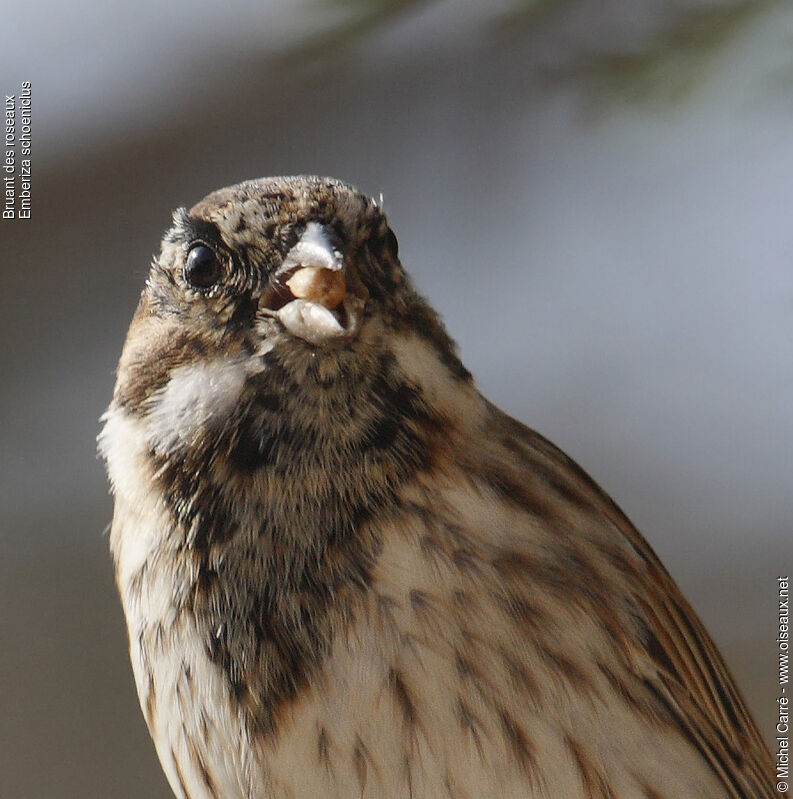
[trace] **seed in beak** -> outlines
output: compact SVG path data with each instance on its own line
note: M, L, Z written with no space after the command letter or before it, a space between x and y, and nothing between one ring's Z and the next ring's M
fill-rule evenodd
M339 269L332 269L316 266L306 266L296 270L285 283L295 298L302 299L319 304L331 310L336 308L342 301L346 292L346 283L343 271Z

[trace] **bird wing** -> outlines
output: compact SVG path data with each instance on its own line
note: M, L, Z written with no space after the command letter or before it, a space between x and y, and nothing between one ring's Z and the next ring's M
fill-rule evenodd
M644 563L647 577L654 590L641 592L637 599L648 625L646 656L650 671L646 678L651 688L677 721L689 740L708 762L735 798L779 796L770 781L773 770L770 754L721 655L691 606L684 597L649 545L628 521L623 519L623 531Z
M754 799L780 796L772 782L773 766L770 754L721 655L697 615L648 543L607 494L571 459L541 435L499 412L502 421L519 441L526 458L525 468L532 470L542 461L542 469L553 468L553 486L567 497L584 489L613 528L626 540L637 557L633 559L635 571L631 601L644 628L639 638L645 644L642 650L633 653L632 666L634 673L709 765L734 799Z

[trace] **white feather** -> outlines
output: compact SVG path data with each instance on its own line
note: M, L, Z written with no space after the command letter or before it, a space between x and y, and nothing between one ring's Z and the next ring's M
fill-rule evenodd
M174 369L165 388L154 396L148 420L148 433L153 445L159 450L167 452L187 446L214 420L224 418L238 401L246 378L246 362L241 359L218 358L213 360L186 365Z

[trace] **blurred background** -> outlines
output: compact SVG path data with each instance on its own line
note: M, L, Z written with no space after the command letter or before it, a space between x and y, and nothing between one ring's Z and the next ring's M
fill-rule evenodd
M1 794L9 799L170 797L137 706L106 542L112 504L94 447L99 417L111 396L115 364L149 264L173 206L190 205L212 189L256 176L299 173L333 174L384 200L407 269L441 313L486 396L562 446L608 490L649 539L717 639L769 741L776 707L775 637L776 577L789 571L792 560L793 340L793 8L788 2L716 0L438 0L279 0L220 3L29 0L3 8L0 91L18 93L21 80L32 82L32 220L0 221L0 754Z

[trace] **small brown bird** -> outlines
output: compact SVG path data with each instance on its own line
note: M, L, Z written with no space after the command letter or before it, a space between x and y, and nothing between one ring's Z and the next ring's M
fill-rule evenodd
M424 798L429 799L748 799L777 796L771 758L715 645L649 546L605 493L558 448L497 409L480 395L436 313L413 288L398 259L396 239L376 203L334 179L298 177L255 180L215 192L189 210L178 210L151 270L124 347L115 391L100 440L116 499L111 540L141 706L169 783L182 799Z

